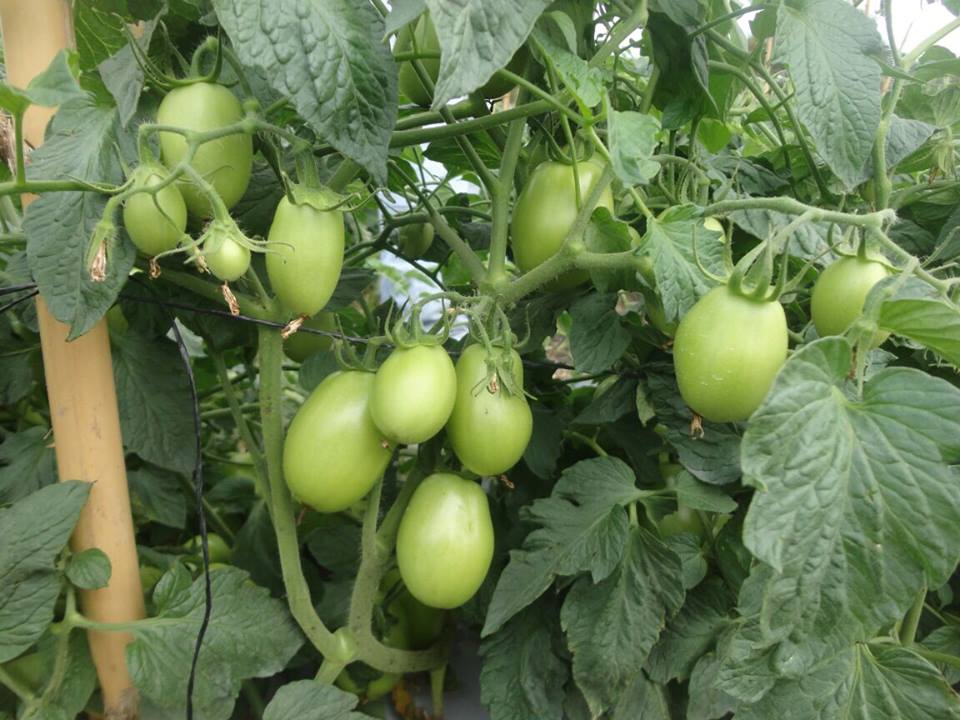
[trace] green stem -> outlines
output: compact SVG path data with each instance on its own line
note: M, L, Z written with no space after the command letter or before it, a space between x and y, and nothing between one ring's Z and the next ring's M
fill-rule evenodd
M909 53L902 57L901 68L908 69L928 50L939 41L960 27L960 17L954 18L954 20L940 28L920 43Z
M509 213L509 202L514 182L514 177L522 142L525 120L514 120L509 127L505 149L502 157L498 180L492 198L492 224L490 250L488 263L487 280L493 284L503 281L506 277L504 271L508 237Z
M916 644L912 649L920 655L931 662L948 666L955 668L960 669L960 657L929 650Z
M361 167L356 162L349 158L345 157L329 180L327 184L329 188L337 192L341 192L360 171Z
M529 103L506 110L470 120L466 120L446 125L408 130L395 131L391 137L390 147L402 147L427 143L468 134L506 124L518 119L546 113L553 109L552 103L542 100Z
M431 693L432 715L433 720L442 720L444 713L444 686L447 668L447 664L430 671L430 683Z
M613 29L608 38L589 61L591 67L600 66L606 59L610 55L618 49L623 41L636 29L647 22L648 16L648 5L647 0L639 0L630 15L622 19Z
M209 282L193 274L164 268L161 277L180 287L188 290L209 300L226 305L220 286ZM241 314L259 319L272 319L269 312L247 295L234 291ZM147 262L139 258L136 265L142 269L147 269Z
M688 38L690 39L728 21L749 13L768 8L774 8L777 6L766 3L757 3L737 10L726 13L693 30L688 33Z
M886 210L863 214L856 214L824 209L804 204L792 198L786 197L758 198L760 197L718 201L706 206L703 211L705 215L723 214L739 210L756 209L772 210L792 215L810 214L811 221L835 223L871 229L880 230L885 223L895 220L895 215L892 211Z
M316 613L302 567L296 526L294 505L282 473L283 426L282 405L282 340L277 329L261 327L259 331L260 393L264 448L270 488L271 513L277 541L284 584L291 613L312 644L324 655L330 654L336 646L336 640Z
M39 702L37 698L29 688L13 677L0 665L0 683L9 689L28 706L32 706Z
M335 660L331 657L325 657L315 678L316 681L327 685L332 685L333 683L347 665L347 663L339 660Z
M927 588L925 584L918 592L915 599L904 620L899 633L899 640L902 645L908 646L914 643L927 592Z
M21 185L25 184L26 180L25 173L25 168L23 130L23 112L19 112L14 115L15 147L15 161L16 165L15 180L16 184Z

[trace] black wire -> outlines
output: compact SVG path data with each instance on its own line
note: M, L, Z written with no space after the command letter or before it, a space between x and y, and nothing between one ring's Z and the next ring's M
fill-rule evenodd
M178 305L157 300L156 304L164 307L170 320L183 367L188 380L191 394L195 442L195 459L193 471L196 505L200 530L202 558L205 586L205 604L203 617L196 641L192 658L187 688L186 709L186 720L193 720L193 694L198 660L204 637L208 628L213 608L212 590L210 576L207 528L203 500L202 443L198 391L188 351L174 315L169 308ZM148 285L135 279L138 284L148 289L149 292L156 294L155 290ZM132 300L147 300L144 298L127 297Z
M24 290L31 290L36 288L36 283L31 282L19 285L5 287L0 289L0 296L6 295L11 293L18 292Z

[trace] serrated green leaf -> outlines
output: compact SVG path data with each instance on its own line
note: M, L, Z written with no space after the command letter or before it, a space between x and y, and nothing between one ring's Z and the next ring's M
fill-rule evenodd
M608 120L608 126L611 163L615 173L620 180L629 186L646 184L659 172L660 164L650 158L657 148L660 125L655 116L632 111L611 111Z
M98 70L105 86L116 102L121 127L126 127L135 114L144 84L144 72L136 58L129 42L118 51L99 63ZM157 24L156 19L142 24L142 33L132 40L145 52L149 47L153 32Z
M676 476L676 484L675 489L678 503L689 508L718 513L731 513L736 510L737 504L735 500L718 488L699 482L684 470Z
M719 661L714 652L705 654L697 661L691 673L688 688L689 698L687 708L687 720L717 720L735 712L739 704L737 700L723 692L718 686Z
M26 89L17 89L5 83L0 83L0 106L14 114L23 112L31 104L47 107L53 107L84 95L84 91L79 86L70 66L70 51L62 50L54 56L47 68L31 80Z
M584 60L554 41L549 34L535 28L532 35L548 62L553 66L562 84L571 92L581 108L585 112L601 103L603 98L604 84L603 72L598 67L592 67Z
M545 408L536 402L532 405L533 417L533 430L531 439L524 451L523 459L529 469L537 476L545 479L553 477L559 459L563 449L563 432L566 428L566 419L552 408Z
M390 11L385 19L385 37L394 34L400 29L416 19L427 9L424 0L394 0L390 5Z
M924 345L938 354L955 366L960 366L960 309L954 304L944 300L921 298L887 300L883 303L878 324L885 329Z
M645 668L649 676L657 682L666 683L672 680L684 680L689 677L697 662L714 644L718 635L731 621L729 616L734 606L735 598L720 578L710 578L694 592L687 594L685 602L679 613L668 621L667 626L649 655Z
M124 32L127 12L125 0L75 0L73 7L73 22L81 68L85 70L92 69L103 60L111 56L126 44L126 36Z
M0 504L12 503L57 480L55 455L51 446L52 440L48 438L48 430L41 427L33 427L14 434L8 435L0 446Z
M960 717L960 696L953 692L935 667L908 648L891 645L857 644L819 662L813 670L802 677L781 680L759 703L738 709L737 720L766 720L783 714L783 708L790 708L790 720L870 720L877 717L886 720L954 720Z
M528 720L535 717L550 718L561 716L562 690L568 678L567 664L554 653L553 638L559 634L556 609L541 602L520 612L498 632L484 640L480 650L483 660L480 676L481 700L490 710L492 720Z
M849 187L854 186L871 153L875 134L880 121L880 68L867 54L882 51L883 45L874 22L849 4L840 0L798 0L779 7L775 43L776 57L788 67L795 88L797 115L814 139L817 149L837 176Z
M610 720L671 720L670 704L666 689L650 681L642 671L638 671L630 684L619 697L610 715Z
M255 677L268 677L283 669L304 641L291 619L283 602L269 597L267 591L253 584L245 572L229 567L211 573L213 611L200 654L194 691L194 716L200 720L226 720L230 717L243 680ZM153 702L181 715L185 710L188 671L204 610L204 578L200 577L186 590L178 593L165 604L158 617L138 622L133 629L134 641L127 647L126 658L131 675L138 689Z
M575 303L569 308L573 322L569 336L571 351L576 369L585 373L597 373L608 369L619 359L630 344L631 338L629 330L623 326L616 311L616 295L606 295L590 294Z
M195 457L193 406L188 382L176 344L165 338L151 339L132 331L113 338L113 363L121 425L126 448L150 463L185 474L192 473Z
M132 267L136 253L132 244L120 235L108 250L107 278L101 282L92 281L85 259L94 228L102 216L106 200L95 192L58 192L45 194L27 208L23 225L28 240L27 251L30 269L51 312L60 321L71 325L69 340L88 332L114 302ZM97 105L86 98L63 104L54 118L47 141L31 155L28 179L60 179L72 177L93 182L119 183L122 179L122 170L117 158L117 146L126 154L129 150L130 137L120 132L115 108Z
M45 487L17 502L9 508L0 511L0 537L5 539L0 545L0 663L15 658L40 638L53 619L54 607L60 592L60 576L53 563L68 541L90 490L90 484L77 481L68 481Z
M649 220L640 247L641 252L649 256L652 263L658 293L668 322L678 321L693 305L697 300L715 286L716 282L703 273L697 265L697 258L706 270L718 276L725 276L723 235L705 228L701 219L693 217L687 209L676 210L669 210L661 217Z
M791 254L807 260L817 259L822 261L832 256L828 247L839 240L839 233L835 230L836 235L831 242L830 237L831 229L830 224L810 221L794 227L788 238L788 247ZM795 216L764 209L749 209L732 212L729 217L743 230L760 239L767 239L786 227L795 220ZM740 198L747 199L748 195L741 195Z
M512 617L535 600L549 587L555 576L589 572L597 583L612 573L622 557L629 532L629 524L623 506L639 498L640 494L630 467L617 458L607 457L582 461L566 469L556 484L550 497L536 500L524 516L539 527L528 535L521 549L511 551L509 563L500 577L490 603L482 635L487 636L497 631Z
M592 252L610 253L630 250L632 238L630 232L630 226L623 222L616 220L606 208L597 208L593 213L584 237L586 249ZM590 277L596 288L602 293L614 292L624 289L633 289L637 287L636 272L628 268L617 270L590 270Z
M960 626L950 624L938 628L923 638L922 645L929 650L951 656L960 657ZM960 682L960 668L941 664L941 668L948 683L954 685Z
M78 588L91 590L105 587L109 581L111 573L111 563L109 558L100 548L90 548L71 556L66 568L65 573L69 581Z
M34 652L5 664L4 670L39 695L39 703L28 708L19 716L19 720L53 720L58 717L67 720L80 716L90 699L97 684L96 669L90 656L86 634L81 632L54 635L48 632L39 641ZM58 661L58 654L62 657L63 672L56 687L51 686L55 679L52 672L47 672L39 687L34 687L34 681L38 679L30 670L34 668L53 669ZM19 676L19 670L24 665L24 676Z
M664 541L671 551L679 557L681 564L680 580L684 589L691 589L697 586L705 577L708 569L707 563L699 537L691 533L685 532L667 537Z
M360 526L340 515L320 515L311 531L304 540L311 554L318 564L331 573L335 579L348 579L356 576L359 561L360 539Z
M631 534L619 568L601 582L595 583L588 577L580 578L568 592L561 611L561 620L573 658L574 677L595 716L613 707L635 677L657 639L667 620L683 603L684 590L680 581L681 567L679 558L653 534L641 528L635 528Z
M635 409L637 380L629 378L621 377L601 394L594 397L588 405L571 421L575 424L597 425L614 422Z
M441 44L441 62L435 90L433 107L437 109L452 99L469 94L487 82L496 71L506 66L526 39L540 14L549 4L549 0L458 0L452 3L445 0L425 0Z
M146 465L136 470L129 471L127 476L131 494L131 501L136 514L152 522L156 522L173 528L182 529L186 526L187 499L184 493L182 479L176 474Z
M366 720L369 716L353 711L359 701L356 696L329 685L325 685L315 680L302 680L289 683L278 689L264 711L262 720Z
M763 626L773 639L819 627L818 636L827 641L827 627L840 638L869 639L881 628L902 617L923 582L934 588L947 579L960 558L960 488L949 466L960 457L960 389L911 367L884 368L867 381L859 398L848 380L853 350L843 338L824 338L801 349L786 362L765 402L752 417L742 445L743 482L757 488L744 523L744 542L752 554L776 570L759 583L763 586Z
M381 42L384 34L383 21L371 5L343 0L329 0L319 3L308 0L214 0L213 4L219 19L241 61L262 71L274 90L289 97L303 119L321 138L368 170L378 182L386 182L388 145L397 115L397 71L389 48Z

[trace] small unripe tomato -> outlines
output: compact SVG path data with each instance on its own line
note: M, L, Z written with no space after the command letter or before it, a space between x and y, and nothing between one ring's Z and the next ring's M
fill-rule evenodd
M399 247L405 258L417 259L423 256L433 243L435 232L434 226L430 223L416 223L402 226L399 231Z
M336 317L333 313L321 312L306 320L300 330L284 340L283 345L284 353L293 361L302 363L309 357L318 352L324 352L330 349L333 343L333 337L303 331L304 328L329 331L337 331Z
M239 231L233 225L214 220L210 224L204 234L201 252L207 267L214 276L225 282L232 282L244 275L250 266L251 258L250 250L240 242L238 237Z
M142 192L134 194L125 201L123 211L123 220L128 236L140 252L149 257L176 248L185 232L187 217L187 209L181 193L176 184L171 183L154 193ZM142 188L158 186L167 175L167 171L160 167L145 165L136 169L134 176L133 187Z

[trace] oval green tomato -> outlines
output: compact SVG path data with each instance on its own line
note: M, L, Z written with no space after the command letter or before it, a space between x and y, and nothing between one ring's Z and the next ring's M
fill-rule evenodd
M660 534L664 538L682 534L692 534L700 540L704 540L705 528L697 511L684 506L679 506L677 510L662 517L658 523Z
M229 563L232 552L230 547L224 539L217 533L209 532L207 535L208 555L210 563ZM181 546L200 557L202 554L201 535L196 535Z
M212 224L206 235L202 248L202 255L207 267L214 276L225 282L232 282L244 275L250 266L251 258L250 250L236 240L231 232L224 230L216 230Z
M677 330L674 343L674 362L679 389L685 402L702 417L715 422L744 421L756 410L766 395L787 354L788 338L785 314L779 302L756 301L735 293L725 285L713 289L698 301L682 319Z
M291 360L302 363L309 357L318 352L324 352L332 348L333 337L303 331L304 328L329 331L337 331L335 314L327 312L321 312L305 321L300 330L284 340L283 345L284 352Z
M344 371L327 376L311 393L290 424L283 447L283 470L288 485L295 498L320 512L338 512L346 509L365 496L387 468L391 455L391 450L385 438L375 426L369 414L369 400L374 381L374 374L358 371Z
M398 32L393 54L417 52L423 54L440 54L441 48L435 27L428 13L424 13L413 23L407 25ZM432 96L423 85L411 62L403 61L399 63L398 80L398 88L401 94L421 107L430 107L432 100ZM481 95L489 99L498 98L510 91L514 86L510 81L495 75L480 88ZM523 71L528 55L524 45L515 54L505 68L518 75ZM440 58L421 58L422 67L435 85L439 75Z
M539 164L531 174L516 202L511 222L511 244L514 260L522 272L527 272L545 261L560 249L577 215L576 195L573 166L559 162L550 161ZM581 200L586 199L603 172L602 165L591 160L577 164ZM569 273L553 284L555 288L570 287L586 280L587 273L579 271ZM597 206L613 211L613 195L608 186L601 195Z
M216 130L241 120L244 116L240 101L226 88L216 83L198 82L171 90L161 102L157 112L157 123L197 131ZM243 195L250 181L253 158L252 135L245 133L238 133L211 140L199 146L191 162L192 168L211 184L228 208L236 204ZM159 135L162 159L167 168L173 168L185 155L188 147L183 135L162 131ZM185 179L180 186L186 206L192 214L202 217L211 217L212 210L207 199L196 185Z
M823 337L842 334L861 316L866 298L875 284L889 275L887 267L882 262L856 257L843 257L828 266L820 275L814 287L811 299L811 315L818 334ZM888 337L889 333L881 333L874 341L878 345Z
M423 480L414 493L401 519L396 544L398 566L406 587L415 598L430 607L448 609L459 607L474 595L485 579L493 556L494 536L487 497L478 483L447 473L436 473Z
M435 232L434 226L430 223L418 223L401 226L399 233L399 246L405 258L417 259L423 256L433 243Z
M510 469L523 455L532 434L532 414L525 396L508 393L502 381L498 382L495 392L491 392L487 379L486 353L482 345L472 345L465 349L456 364L457 392L453 411L447 424L447 434L453 450L465 468L480 475L497 475ZM510 351L515 377L522 387L523 380L522 364L518 353Z
M273 290L286 308L297 315L314 315L326 305L335 290L341 272L344 250L344 229L342 213L338 210L320 211L308 204L294 205L285 196L278 204L268 236L268 251L266 255L266 267Z
M444 348L438 345L419 345L411 347L395 349L377 371L370 401L370 410L374 423L387 438L398 443L411 444L423 442L437 434L447 422L453 409L457 393L457 377L453 363Z
M155 193L144 192L134 194L124 203L123 214L124 225L131 240L142 254L151 257L176 247L185 233L187 217L187 209L182 195L176 184L170 183ZM135 172L133 187L152 187L160 184L166 175L166 171L160 167L142 166Z

